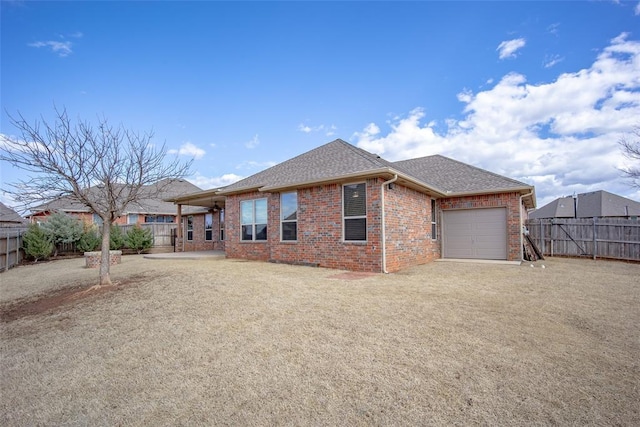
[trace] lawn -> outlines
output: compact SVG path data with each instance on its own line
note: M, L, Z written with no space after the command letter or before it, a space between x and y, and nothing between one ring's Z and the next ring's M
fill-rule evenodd
M83 260L69 260L15 268L0 275L1 338L0 355L0 424L5 425L433 425L550 425L640 425L640 264L580 259L552 259L522 266L437 262L388 275L353 275L333 270L234 260L164 261L128 256L111 271L117 286L103 293L79 294L97 279L97 272L83 268Z

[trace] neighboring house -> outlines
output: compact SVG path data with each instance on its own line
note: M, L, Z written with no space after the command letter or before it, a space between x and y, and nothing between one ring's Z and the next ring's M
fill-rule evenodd
M223 188L204 191L171 199L178 207L178 215L182 216L182 208L188 206L219 207L218 212L224 213L224 248L228 257L317 266L368 272L391 272L439 258L522 260L522 225L527 209L535 208L535 194L533 186L438 155L397 162L390 162L338 139Z
M175 206L171 203L163 200L169 198L202 190L188 181L180 179L181 180L172 180L163 193L156 198L143 199L129 204L126 211L114 223L119 224L170 223L176 223L176 215ZM57 211L74 216L90 224L101 224L101 218L92 212L90 208L70 196L65 196L51 201L31 209L32 213L28 217L32 223L46 221L47 217ZM206 209L201 208L190 208L189 213L196 215L205 215Z
M0 228L8 228L25 227L28 225L28 221L22 217L14 210L2 203L0 203Z
M635 201L606 191L601 190L593 192L577 194L576 196L568 196L559 198L528 214L530 219L565 218L627 218L640 216L640 203Z

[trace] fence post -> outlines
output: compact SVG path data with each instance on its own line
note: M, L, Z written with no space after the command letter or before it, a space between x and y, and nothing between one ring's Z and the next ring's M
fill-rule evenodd
M6 253L5 266L5 270L6 272L9 268L9 261L10 249L9 251L10 245L10 233L7 233L6 246Z
M554 225L555 225L553 220L551 220L550 225L550 253L553 258L554 254L554 246L553 241Z
M597 227L596 223L597 221L597 217L593 217L593 260L596 260L597 248Z

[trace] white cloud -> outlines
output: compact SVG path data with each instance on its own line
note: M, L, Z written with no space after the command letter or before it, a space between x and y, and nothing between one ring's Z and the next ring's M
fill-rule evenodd
M197 146L190 142L186 142L181 145L179 149L171 149L166 152L169 154L174 154L188 156L192 157L197 160L202 158L206 153L205 151Z
M244 178L243 176L238 175L230 173L219 176L213 177L208 177L204 176L197 172L193 177L188 178L189 181L195 185L205 190L210 189L218 188L226 186L236 182Z
M424 124L425 112L418 107L403 117L397 117L388 122L389 131L385 134L374 122L352 136L358 146L383 156L389 160L397 160L435 154L442 154L535 185L539 206L562 195L603 189L629 197L639 194L628 187L619 170L625 163L618 144L620 137L638 124L640 113L640 42L628 40L628 34L620 34L597 57L590 67L573 73L564 73L549 83L530 84L524 75L516 73L505 74L492 88L474 93L466 89L457 98L465 104L462 119L447 119L445 130L437 132L433 122Z
M245 143L245 147L249 149L253 149L257 147L260 143L259 138L257 133L251 140Z
M326 136L331 136L335 135L337 128L335 125L320 125L312 127L301 122L298 126L298 130L305 133L318 132L324 132Z
M251 161L245 161L236 166L236 169L249 169L254 170L258 169L260 170L268 168L273 166L277 163L276 162L270 161L263 162Z
M516 51L524 47L527 41L523 38L520 38L501 42L496 50L499 52L499 59L514 58L516 55Z
M559 55L555 54L556 55L549 55L545 56L545 58L543 62L543 66L546 68L550 68L554 66L560 62L564 60L564 58Z
M640 2L637 4L636 5L634 11L635 15L640 15Z
M46 47L50 48L52 52L56 53L61 57L66 57L73 53L72 48L72 43L69 41L60 42L62 41L39 41L32 43L28 44L28 46L37 48Z

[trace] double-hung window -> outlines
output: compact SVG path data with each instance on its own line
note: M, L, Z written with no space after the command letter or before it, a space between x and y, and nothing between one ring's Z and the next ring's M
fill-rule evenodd
M280 208L281 218L281 241L297 241L297 192L289 192L287 193L281 193L281 200Z
M192 241L193 239L194 219L195 218L191 215L190 214L187 218L186 229L187 241Z
M205 240L210 242L213 238L213 215L212 213L209 213L205 214Z
M222 208L219 212L219 224L220 236L219 240L224 242L225 238L225 231L224 227L225 219L224 220L225 212Z
M343 186L343 219L344 241L367 241L366 198L366 186L364 182L358 184L349 184Z
M431 239L436 241L437 237L437 222L436 205L436 201L435 199L431 199Z
M242 201L240 205L241 215L241 241L263 241L267 240L267 198L262 199Z

